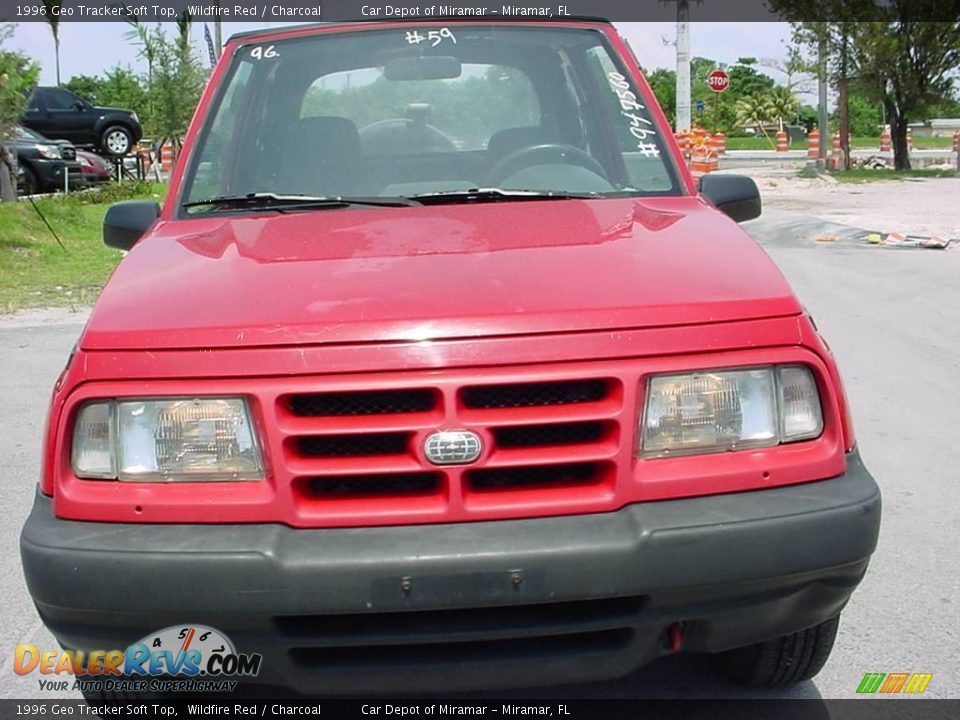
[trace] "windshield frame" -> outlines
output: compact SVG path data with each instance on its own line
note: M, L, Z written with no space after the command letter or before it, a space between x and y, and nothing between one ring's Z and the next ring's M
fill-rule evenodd
M244 65L243 53L259 45L280 45L288 42L319 41L326 36L385 31L397 28L437 27L441 20L410 21L330 24L293 31L239 36L228 41L224 68L210 79L216 84L206 101L200 105L204 110L198 129L191 127L190 150L183 169L176 178L176 190L170 218L181 219L255 214L241 209L197 213L189 212L184 205L192 201L189 195L197 176L202 152L208 141L220 108L236 75ZM671 184L671 188L660 191L632 192L620 189L588 198L597 201L630 198L684 197L693 194L684 170L679 164L673 148L672 129L638 66L633 66L625 61L635 57L631 49L621 54L615 41L624 42L609 23L598 21L589 23L536 21L514 22L506 21L442 19L442 24L454 26L476 26L494 28L514 28L518 26L542 29L556 29L595 33L598 37L598 45L604 49L618 72L624 76L644 104L657 132L656 141L660 149L659 157ZM242 92L250 93L257 85L249 84ZM384 199L398 198L409 199L405 196L383 195ZM585 76L580 82L591 83L593 79Z

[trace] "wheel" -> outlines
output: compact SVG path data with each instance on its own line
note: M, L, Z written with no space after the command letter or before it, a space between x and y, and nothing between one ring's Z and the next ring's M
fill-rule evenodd
M32 195L37 194L40 190L40 185L37 176L31 168L25 165L22 165L23 173L23 189L24 195Z
M717 658L726 674L739 683L753 687L781 687L807 680L813 677L823 668L833 647L839 624L839 615L818 625L786 636L720 654Z
M127 154L131 149L133 142L132 135L125 127L118 125L108 127L102 134L100 141L100 146L103 151L114 156L122 156Z

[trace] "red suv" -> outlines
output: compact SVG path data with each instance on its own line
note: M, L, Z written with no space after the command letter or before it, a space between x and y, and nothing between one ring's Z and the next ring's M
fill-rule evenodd
M767 687L808 679L827 661L841 612L866 570L878 536L879 490L857 454L849 412L833 356L777 268L737 223L760 214L758 190L748 178L716 174L694 181L631 52L611 25L599 21L479 22L373 22L270 29L231 38L194 117L163 210L148 201L114 205L105 219L105 242L130 250L105 288L53 394L42 479L22 537L23 567L40 616L66 649L123 648L163 627L205 624L263 660L255 681L305 693L430 692L611 679L671 652L713 653L738 680Z

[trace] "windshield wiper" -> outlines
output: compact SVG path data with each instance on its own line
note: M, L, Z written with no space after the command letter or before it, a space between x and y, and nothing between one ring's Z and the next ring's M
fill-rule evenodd
M465 190L455 190L421 193L410 196L415 200L425 205L430 204L484 202L495 202L525 200L555 200L578 199L594 199L602 196L598 193L579 193L564 191L519 190L495 188L473 188Z
M216 197L184 203L181 207L185 209L204 207L223 209L260 210L272 210L278 212L319 208L340 208L354 206L389 207L418 206L420 202L413 199L401 197L371 197L288 195L261 192L242 195Z

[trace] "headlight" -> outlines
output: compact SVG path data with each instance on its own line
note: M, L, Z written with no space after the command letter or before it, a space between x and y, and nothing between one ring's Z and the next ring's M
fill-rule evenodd
M810 370L804 367L790 365L723 371L704 371L691 374L654 376L648 381L646 404L640 434L640 453L645 456L660 457L669 455L713 452L767 446L817 437L823 430L822 413L816 383Z
M49 159L58 159L60 155L59 149L55 146L39 144L35 146L40 155Z
M96 401L85 405L78 414L73 437L72 460L74 473L80 478L160 482L168 481L255 480L264 478L262 462L246 401L240 398L175 398L163 400Z

